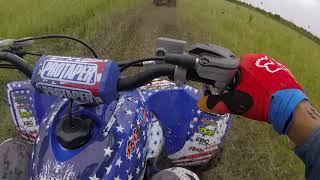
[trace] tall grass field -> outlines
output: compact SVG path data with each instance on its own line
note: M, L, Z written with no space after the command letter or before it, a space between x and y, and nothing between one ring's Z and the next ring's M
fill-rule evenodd
M14 38L34 35L36 34L48 32L53 33L59 33L68 28L78 26L92 16L102 11L106 12L110 15L123 10L136 4L140 0L82 0L78 1L70 0L34 0L30 1L20 0L0 0L0 37L7 38Z

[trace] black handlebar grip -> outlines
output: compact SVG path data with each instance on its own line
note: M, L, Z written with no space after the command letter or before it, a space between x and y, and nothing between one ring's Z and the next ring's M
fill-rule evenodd
M28 78L31 78L34 67L30 65L21 58L18 56L8 52L0 52L0 60L6 61L14 65L14 67L15 67L25 74Z
M117 87L118 91L122 91L131 90L140 87L149 83L154 79L163 76L174 76L175 68L175 66L169 65L159 64L158 65L154 65L154 66L149 68L145 71L137 74L131 77L121 78L119 79Z
M195 69L197 57L195 56L190 55L186 54L167 54L164 58L166 62L170 63L171 64L177 65L188 69Z

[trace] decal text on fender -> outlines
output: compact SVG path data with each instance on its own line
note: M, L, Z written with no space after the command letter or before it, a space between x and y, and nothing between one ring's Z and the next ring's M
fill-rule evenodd
M139 139L139 129L137 128L133 130L133 134L127 142L127 149L126 153L127 157L130 157L135 149L136 147L137 142Z
M92 85L96 83L97 70L98 68L96 64L88 63L77 62L57 61L58 60L54 61L47 60L42 67L40 76L44 79L45 79L68 82L80 84Z

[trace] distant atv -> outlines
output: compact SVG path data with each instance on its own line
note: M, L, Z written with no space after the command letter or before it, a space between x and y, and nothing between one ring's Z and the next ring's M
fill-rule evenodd
M165 5L173 7L176 7L176 0L153 0L153 3L157 6L161 6Z

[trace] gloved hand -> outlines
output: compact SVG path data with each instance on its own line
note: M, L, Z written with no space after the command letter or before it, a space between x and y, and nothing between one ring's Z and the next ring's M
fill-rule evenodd
M240 68L240 82L234 90L218 96L214 95L201 97L198 103L200 110L207 112L212 112L221 114L231 112L231 113L241 115L248 118L271 123L276 131L282 134L286 134L291 124L292 115L297 105L304 100L307 99L302 88L295 80L289 69L275 60L263 54L248 54L241 57Z

